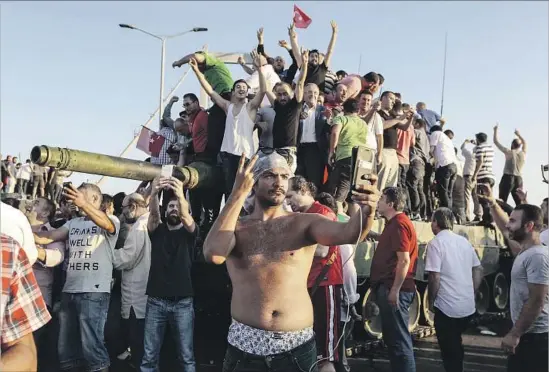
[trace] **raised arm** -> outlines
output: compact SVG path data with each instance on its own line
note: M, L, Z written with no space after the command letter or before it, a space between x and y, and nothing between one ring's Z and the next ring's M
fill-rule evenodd
M110 234L116 234L116 226L106 213L98 209L86 200L83 193L71 184L70 184L65 188L63 193L67 200L71 201L86 214L89 219L94 222L97 226L101 228Z
M345 244L355 244L364 240L372 227L378 200L380 195L377 189L377 175L370 175L370 185L358 185L356 190L352 190L352 202L349 207L351 217L347 223L334 222L320 215L314 214L303 214L303 222L306 227L307 235L312 244L319 244L327 246L331 246Z
M220 107L227 113L230 102L221 97L218 93L214 91L210 84L207 81L203 73L199 70L198 63L196 59L192 58L189 62L189 64L193 70L202 87L206 92L212 99L212 101Z
M167 181L166 185L168 189L172 190L179 203L179 216L182 223L184 227L189 233L193 233L196 228L196 224L194 220L189 212L189 205L185 197L183 186L181 181L174 177L170 177Z
M171 111L173 104L179 101L179 98L176 96L172 96L170 100L166 106L163 113L162 120L163 124L168 127L174 129L174 121L171 117Z
M525 154L527 151L527 144L524 138L522 137L517 129L516 128L514 133L518 138L521 141L522 145L522 150Z
M394 119L384 120L383 124L383 128L386 129L388 129L396 125L404 125L406 124L408 120L406 117L406 115L403 115L399 117Z
M34 233L34 240L37 245L47 245L56 242L63 242L67 240L69 236L69 231L67 227L63 226L57 229L48 231Z
M299 68L301 67L303 62L301 56L299 47L297 39L297 34L295 31L295 26L293 22L288 29L288 32L290 40L291 48L296 61L297 67Z
M149 205L149 212L150 212L147 224L148 233L152 234L161 223L161 218L159 202L159 195L160 190L167 186L167 181L165 178L157 177L153 181L151 185L151 191Z
M304 89L305 81L307 76L308 68L309 51L307 50L302 50L301 57L303 63L301 67L301 74L297 83L295 90L295 97L297 102L301 102L303 101Z
M264 31L263 27L262 27L258 29L257 34L258 45L257 48L257 53L264 56L266 59L270 58L265 51L264 46Z
M241 56L239 56L238 59L238 63L248 75L252 75L255 71L253 68L246 65L244 58Z
M246 156L242 154L239 165L232 192L227 202L216 220L212 226L207 236L203 246L203 250L206 261L219 265L224 263L235 247L236 243L235 231L239 216L246 200L254 184L253 171L253 167L258 157L256 154L246 166L245 163Z
M499 150L505 154L507 154L511 151L510 150L501 144L498 139L498 128L499 124L496 124L493 129L493 141L495 145Z
M332 20L331 23L332 30L332 34L328 47L324 60L325 65L328 67L330 66L331 58L333 54L333 50L336 42L338 32L338 28L336 22Z
M258 73L259 83L259 90L254 97L248 104L248 109L251 117L255 122L255 117L257 110L260 106L267 91L265 75L263 73L261 64L259 56L257 52L254 49L251 53L253 60L254 66Z
M187 55L184 57L177 61L173 62L172 66L173 68L177 67L181 67L182 65L190 63L191 59L195 59L198 64L201 65L205 63L205 54L198 52L197 52Z

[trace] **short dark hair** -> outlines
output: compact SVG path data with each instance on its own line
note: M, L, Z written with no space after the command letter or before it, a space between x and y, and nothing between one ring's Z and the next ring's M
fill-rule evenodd
M343 104L343 108L345 113L355 113L359 111L359 105L357 100L353 98L348 98Z
M516 149L520 147L521 145L521 143L519 139L514 139L511 144L511 149Z
M454 136L454 132L452 130L448 129L444 131L444 135L445 134L448 136L452 135L453 136Z
M401 93L395 92L394 94L397 99L400 100L401 100L402 96Z
M192 102L196 102L199 101L197 96L193 93L186 93L183 97L183 99L187 98L191 100Z
M515 211L522 211L522 219L521 223L524 227L524 225L529 222L533 222L534 226L534 231L539 232L543 229L543 214L540 207L530 204L521 204L515 207Z
M188 116L188 114L186 110L184 110L179 113L179 117L181 118L185 116Z
M419 127L423 128L424 126L425 128L425 123L424 119L420 118L417 118L415 121L415 123L419 125Z
M381 73L377 73L379 80L379 85L383 85L384 81L385 81L384 77Z
M363 95L370 95L373 99L373 94L369 91L368 90L364 90L360 92L359 97Z
M321 204L329 208L336 214L338 213L338 207L336 201L334 197L328 193L324 192L320 192L316 197L315 200Z
M344 77L348 75L346 71L342 70L340 70L336 72L337 77L339 75L343 75Z
M311 196L315 197L317 192L317 189L314 183L307 181L304 177L300 176L296 176L291 179L290 184L290 190L293 191L311 195Z
M113 196L113 204L115 212L116 215L120 215L122 212L122 207L123 201L126 196L126 193L124 192L119 192Z
M405 209L407 199L406 194L404 189L396 187L388 187L383 190L382 194L385 195L387 203L393 203L393 207L397 212L401 212Z
M320 53L317 49L313 49L309 51L309 55L315 53L320 55Z
M378 83L379 85L380 80L379 76L377 73L373 72L370 72L363 76L363 77L367 82L374 83Z
M442 127L438 125L435 125L431 127L430 132L431 134L438 131L442 131Z
M487 134L482 132L475 134L477 144L481 144L486 142L488 138Z
M233 85L231 91L234 91L236 86L238 83L242 83L247 84L245 85L249 88L248 89L250 88L247 82L245 82L247 81L243 79L239 79L237 80L233 83Z
M434 212L432 216L432 220L436 222L438 226L441 230L452 230L454 225L453 226L453 222L454 216L452 211L448 208L444 207L440 207Z
M102 194L101 209L105 209L110 205L112 204L114 208L114 200L112 196L108 194Z
M385 91L381 94L381 95L380 99L382 99L390 94L394 94L393 95L395 94L391 91L387 91L389 90Z

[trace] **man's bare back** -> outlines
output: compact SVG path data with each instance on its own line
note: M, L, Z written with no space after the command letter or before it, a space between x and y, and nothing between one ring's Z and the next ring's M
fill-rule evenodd
M233 318L240 322L256 328L272 331L297 331L313 325L313 310L307 287L307 279L313 258L315 244L311 245L301 224L299 214L291 213L271 220L263 221L246 217L240 219L235 231L236 245L227 261L227 266L233 285L231 310Z

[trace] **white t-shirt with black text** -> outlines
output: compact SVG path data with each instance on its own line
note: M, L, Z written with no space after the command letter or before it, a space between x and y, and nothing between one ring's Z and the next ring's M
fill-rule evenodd
M116 216L109 216L114 225L116 230L114 234L110 234L106 231L99 227L92 221L83 217L70 220L63 227L69 229L69 237L67 243L68 259L68 263L66 271L66 281L62 292L69 293L102 292L110 293L113 267L113 253L118 236L120 226L120 222Z

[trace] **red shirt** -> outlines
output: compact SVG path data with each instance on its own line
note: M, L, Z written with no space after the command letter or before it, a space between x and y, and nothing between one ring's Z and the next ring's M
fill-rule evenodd
M384 284L389 290L394 282L397 259L397 252L409 252L410 258L410 263L408 272L401 288L402 292L412 292L416 290L414 279L418 254L418 247L416 231L410 219L403 212L393 217L386 225L381 235L371 263L371 270L370 279L372 287L378 284Z
M321 257L315 256L313 260L308 279L308 288L313 287L317 277L318 277L326 263L335 251L335 260L329 269L326 275L326 279L321 282L319 286L338 285L343 284L342 264L341 257L339 253L339 246L330 246L326 257ZM337 221L337 218L333 211L327 207L315 201L314 204L304 213L316 213L325 216L334 221Z
M207 134L208 114L204 109L200 109L195 115L190 117L191 133L193 144L193 148L195 153L203 153L206 148L208 136Z

